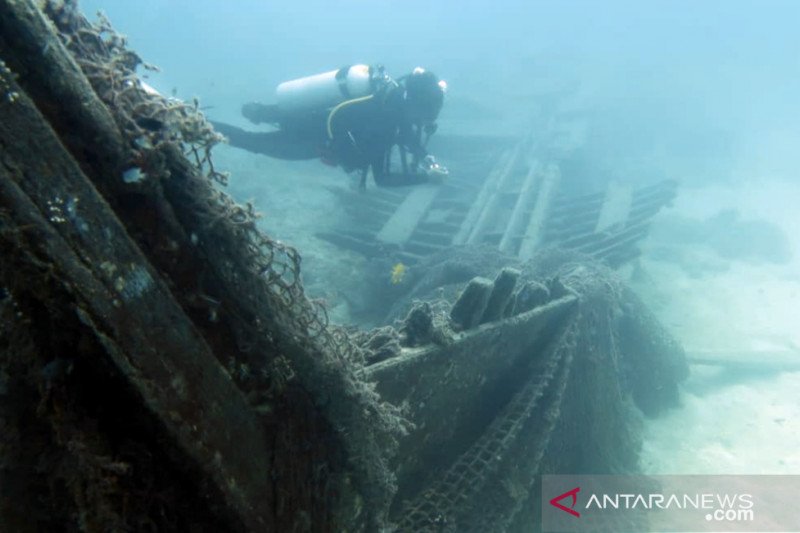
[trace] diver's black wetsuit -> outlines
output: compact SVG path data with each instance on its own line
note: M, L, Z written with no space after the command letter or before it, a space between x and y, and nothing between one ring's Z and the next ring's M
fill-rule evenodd
M422 144L422 134L419 127L408 122L404 117L403 87L398 85L378 92L368 98L352 100L334 108L281 119L281 129L273 132L250 132L224 123L212 122L216 129L228 138L232 146L282 159L297 160L320 158L324 161L342 166L347 172L358 169L362 171L362 186L370 167L377 186L413 185L429 180L424 173L416 172L417 163L428 154ZM396 145L400 153L401 172L391 172L391 157ZM410 165L406 153L411 155Z

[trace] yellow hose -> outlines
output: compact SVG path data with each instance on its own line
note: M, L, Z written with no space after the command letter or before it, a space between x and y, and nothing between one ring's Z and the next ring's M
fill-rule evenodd
M332 121L335 114L341 109L349 105L369 100L375 95L368 95L366 96L360 97L348 100L341 103L334 107L329 114L327 121L327 130L328 138L332 140L333 138L332 125Z

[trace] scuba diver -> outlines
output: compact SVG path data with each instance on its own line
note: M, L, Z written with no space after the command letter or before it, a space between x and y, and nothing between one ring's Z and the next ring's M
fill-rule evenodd
M272 124L279 128L274 132L250 132L225 123L212 122L216 129L227 137L232 146L282 159L297 160L320 158L324 163L341 166L347 173L358 169L361 173L360 188L365 188L369 169L377 186L398 186L442 181L449 172L426 151L427 141L437 128L436 121L443 104L447 84L431 72L418 67L409 74L395 80L386 74L382 66L352 65L333 71L281 83L276 90L277 104L247 103L242 108L242 115L254 124ZM395 152L399 155L399 161L393 161Z

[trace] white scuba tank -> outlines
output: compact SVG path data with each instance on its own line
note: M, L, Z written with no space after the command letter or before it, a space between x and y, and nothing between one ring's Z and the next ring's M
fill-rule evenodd
M369 95L372 91L370 69L369 65L355 65L348 67L281 83L276 90L276 97L278 108L284 113L331 107L345 100Z

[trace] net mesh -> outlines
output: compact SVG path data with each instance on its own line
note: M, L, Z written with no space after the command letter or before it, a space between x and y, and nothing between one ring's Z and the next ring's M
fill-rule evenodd
M457 458L438 481L405 506L399 526L402 531L494 531L511 516L506 502L491 505L493 491L492 486L506 479L518 456L521 440L534 427L538 437L534 439L525 438L525 445L534 449L530 450L536 463L541 458L558 415L573 353L576 324L574 322L561 338L559 343L533 371L526 383L499 413L479 439L464 453Z
M67 47L97 94L108 108L127 143L128 172L168 198L182 224L228 292L230 304L227 311L237 317L232 323L241 350L264 354L262 372L269 372L269 358L283 357L292 367L289 371L313 397L342 441L350 459L355 483L364 501L362 516L369 528L381 525L396 487L387 459L397 450L397 440L409 426L399 409L380 400L372 385L365 380L363 369L370 353L356 342L345 329L331 325L323 302L306 297L301 278L301 256L294 248L264 234L258 227L259 216L253 204L240 204L219 188L229 177L214 167L211 155L212 148L224 140L206 120L196 99L189 103L157 93L142 82L136 69L157 70L127 48L126 39L115 31L104 15L92 24L78 12L75 1L48 0L42 9L57 27L63 44Z

